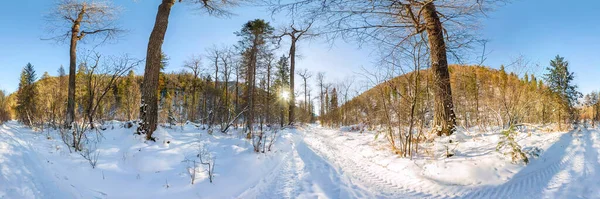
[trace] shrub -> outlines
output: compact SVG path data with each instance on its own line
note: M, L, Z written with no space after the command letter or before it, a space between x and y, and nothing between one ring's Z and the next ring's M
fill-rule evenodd
M501 136L497 146L495 150L504 154L504 155L508 155L511 159L512 163L517 163L521 161L522 161L526 164L530 163L527 157L523 152L520 145L517 143L515 139L518 133L516 129L515 125L511 125L508 129L506 129L501 132L502 136Z

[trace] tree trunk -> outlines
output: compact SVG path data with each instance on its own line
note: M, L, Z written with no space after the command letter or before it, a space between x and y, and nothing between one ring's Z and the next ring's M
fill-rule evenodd
M234 107L236 115L238 112L239 114L239 94L240 96L239 89L239 66L240 65L236 66L236 72L235 89L235 99L234 101L235 107Z
M77 47L77 43L79 40L80 24L85 12L86 7L84 3L78 15L77 19L73 23L71 32L70 49L70 54L69 77L69 84L68 93L67 110L65 124L65 128L71 128L73 122L75 117L75 100L76 78L76 67L77 55L76 51Z
M89 97L88 101L88 105L86 113L87 113L88 121L91 126L91 130L92 129L94 128L93 121L93 110L95 94L94 91L95 88L92 85L93 72L91 72L88 78L88 97Z
M213 113L211 119L211 127L209 128L212 128L212 124L217 116L220 111L217 103L218 93L219 95L218 88L218 60L219 56L217 51L216 53L215 62L215 71L214 88L212 104L212 111Z
M246 116L246 120L247 134L246 139L252 139L252 134L254 118L254 92L257 61L258 45L258 37L259 36L255 35L253 43L251 49L249 57L250 61L248 65L247 72L247 79L246 77L247 85L246 92L244 97L245 97L247 105L246 105L249 109Z
M456 123L454 114L452 96L446 51L445 41L444 41L442 25L436 11L435 5L431 2L424 4L423 10L423 14L426 24L426 28L430 50L431 68L433 71L434 81L434 100L435 104L434 123L434 128L439 128L437 131L438 136L445 135L449 135L454 132Z
M69 76L68 95L67 108L65 124L65 128L70 128L74 120L75 98L76 75L76 59L77 33L80 25L76 25L73 29L70 46L70 59Z
M271 124L271 114L271 105L270 101L271 97L271 92L270 87L271 81L270 76L271 78L271 61L269 61L267 68L267 87L266 92L267 90L266 103L266 122L267 124Z
M250 108L248 124L250 131L248 134L248 138L252 138L251 136L253 128L252 124L254 123L255 119L255 95L256 79L257 63L257 59L258 49L256 48L253 52L253 56L251 64L252 64L252 72L250 82L251 80L250 95ZM255 46L258 46L257 42L255 42Z
M307 90L307 78L302 79L304 80L304 106L306 107L304 107L307 112L308 112L309 108L308 107Z
M320 94L319 99L320 97L320 114L319 114L321 118L321 121L325 113L324 106L325 102L324 101L323 84L321 83L319 83L320 89Z
M192 122L196 122L196 116L197 94L197 78L198 76L196 72L194 70L194 78L192 84L192 97L191 110L191 114L189 118Z
M226 119L224 120L228 121L231 119L230 116L230 111L228 101L229 100L228 97L229 97L228 93L228 89L229 83L228 85L229 77L227 62L224 62L225 66L224 68L225 72L224 79L225 84L224 87L224 99L223 103L225 108L226 114Z
M161 56L162 50L161 50L168 24L168 20L171 9L175 2L174 0L163 0L159 6L155 21L155 24L149 39L146 59L146 63L143 83L142 92L142 105L140 109L140 115L141 123L138 132L142 133L146 133L146 140L154 140L152 133L157 129L158 111L158 99L157 95L159 75L161 66Z
M295 94L294 90L295 62L295 55L296 47L295 49L296 42L296 38L292 37L291 40L290 53L289 51L290 61L290 90L289 111L289 123L290 125L294 123L295 121Z

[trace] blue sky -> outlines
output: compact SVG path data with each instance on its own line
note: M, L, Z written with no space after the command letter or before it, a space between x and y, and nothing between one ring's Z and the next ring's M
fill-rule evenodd
M570 63L571 71L576 72L576 82L584 94L600 87L600 27L595 19L600 19L600 14L595 11L600 5L600 1L588 0L575 4L557 0L534 1L517 0L488 14L488 18L482 20L481 38L490 40L486 48L491 51L485 65L498 68L500 64L506 64L519 55L523 55L541 67L531 71L541 75L551 59L558 54L565 57ZM27 62L32 62L40 75L45 71L55 74L60 65L68 66L68 46L39 39L48 36L44 31L45 23L43 16L52 8L52 0L22 0L4 2L0 10L0 85L0 89L12 92L17 89L19 72ZM287 22L284 18L271 18L268 12L256 7L241 7L233 10L236 15L229 18L216 18L200 14L185 4L176 4L173 9L163 49L170 58L170 64L167 70L181 70L183 63L191 54L203 54L206 48L215 45L231 45L239 40L233 33L241 28L242 24L252 19L261 18L268 20L276 27ZM312 71L324 71L332 82L361 71L361 67L370 68L374 60L370 48L350 43L338 42L332 45L319 40L314 40L309 42L302 42L299 47L301 58L298 62L298 69L307 68ZM159 0L116 0L115 4L124 8L119 23L129 31L117 41L100 47L101 52L107 54L116 54L127 53L134 57L144 58L149 35L153 26ZM81 48L93 48L92 44L81 44ZM136 70L139 74L143 69L142 65ZM285 44L282 49L288 49Z

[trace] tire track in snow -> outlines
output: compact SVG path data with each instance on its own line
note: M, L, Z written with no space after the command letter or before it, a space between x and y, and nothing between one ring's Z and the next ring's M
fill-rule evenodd
M302 167L301 162L298 161L299 158L296 150L295 149L296 147L294 142L292 142L291 151L286 154L286 158L281 162L282 166L275 172L272 173L276 175L274 177L265 188L264 191L258 194L256 198L292 198L300 193L301 189L299 176L300 176Z
M556 191L563 188L570 183L578 181L573 174L573 170L582 170L583 177L587 175L585 170L590 169L585 165L589 158L584 154L591 150L598 150L590 146L586 146L582 144L582 140L590 139L592 133L597 134L597 131L591 132L585 129L581 132L563 135L568 136L566 140L555 143L565 147L565 152L560 159L549 164L545 164L540 156L537 162L543 167L530 172L515 175L507 182L498 186L490 187L485 187L461 197L468 198L541 198L543 194ZM549 153L544 153L543 158L552 158L553 155L558 155L551 152ZM575 136L578 136L579 140L574 140Z
M286 152L280 163L266 176L254 186L241 194L236 198L335 198L372 198L369 194L344 178L343 174L327 161L317 154L296 134L291 137L291 150Z
M31 139L35 141L37 135L32 133L25 132L21 132L17 123L11 121L0 126L0 138L3 142L0 146L0 185L6 183L7 187L0 186L0 198L38 198L73 198L77 190L61 186L57 183L60 179L55 172L48 168L48 160L40 156L37 152L39 149L35 147L30 140L26 140L19 136L32 136Z
M327 136L320 135L310 128L305 133L306 143L317 153L333 163L364 188L374 193L381 193L377 197L396 198L532 198L539 198L548 192L572 192L570 184L589 179L591 175L598 175L594 165L598 159L590 156L598 156L597 138L598 130L590 131L584 129L580 132L566 133L562 139L555 143L539 158L516 174L508 181L500 185L476 187L448 185L440 184L429 180L403 175L371 162L342 144L335 143ZM584 185L584 189L576 193L584 193L589 194L593 192ZM591 139L593 143L582 143Z
M273 170L268 173L264 178L257 182L257 184L241 193L241 194L235 198L269 198L274 197L274 192L279 193L282 191L276 191L278 186L277 182L283 177L280 177L286 175L286 171L291 169L285 167L289 167L288 163L291 161L292 155L292 151L285 153L279 164L275 166Z
M440 185L425 179L416 179L412 178L408 181L402 181L408 178L388 169L371 162L363 158L358 157L356 153L351 153L352 150L345 150L338 148L339 144L333 143L324 137L316 138L311 136L313 135L318 136L312 129L307 129L306 134L312 134L309 136L305 136L306 143L317 153L330 161L343 170L344 174L348 175L365 189L370 190L371 193L381 193L376 197L391 198L454 198L464 194L467 190L457 186Z

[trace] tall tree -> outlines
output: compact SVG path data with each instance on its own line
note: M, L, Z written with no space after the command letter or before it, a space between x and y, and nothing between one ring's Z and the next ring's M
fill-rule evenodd
M197 118L197 109L198 111L197 105L198 103L197 96L199 84L198 79L201 74L201 70L202 64L201 57L196 55L192 55L184 64L184 67L187 68L192 71L193 78L191 87L192 87L191 95L192 94L190 113L188 120L195 122Z
M22 123L27 125L32 126L35 120L36 112L36 103L37 89L35 84L36 78L36 73L34 67L29 62L23 69L21 74L18 93L17 94L17 115Z
M309 105L309 98L308 85L307 81L312 77L312 74L307 70L309 69L303 69L305 70L298 71L298 73L297 74L302 78L303 82L304 92L303 90L304 96L304 105L303 107L305 112L307 113L311 113ZM310 120L310 115L308 115L308 117L303 119L307 119L305 122Z
M598 114L599 110L598 109L600 104L599 101L599 96L598 92L594 91L593 92L586 94L584 98L584 105L592 108L592 113L590 118L593 128L595 125L596 120L597 122Z
M158 97L157 95L161 62L162 46L167 29L172 6L175 4L175 0L162 0L161 4L159 5L153 29L150 35L147 50L146 61L142 91L142 102L140 108L140 125L137 131L139 133L146 134L146 140L155 140L151 135L157 129L158 115ZM210 15L229 15L229 13L222 9L224 6L236 4L235 2L230 0L223 0L219 1L213 0L186 0L186 2L190 2L194 4L200 5L200 9L204 10ZM185 0L179 0L180 3Z
M437 127L442 127L437 131L438 135L449 135L453 133L456 124L455 120L454 105L453 105L449 71L448 70L448 66L446 46L442 25L433 0L416 6L420 6L419 10L422 11L425 23L417 22L414 24L418 33L424 24L429 44L431 69L433 72L434 86L434 99L435 103L434 124ZM406 8L409 15L414 15L412 6L407 6Z
M336 89L335 87L331 90L329 108L330 109L329 111L331 115L330 121L332 126L337 127L339 123L339 119L338 100L338 94Z
M319 85L319 99L320 103L319 110L319 115L320 117L325 115L325 111L324 108L325 104L324 97L324 82L325 74L324 72L320 72L318 73L317 74L317 78L316 76L318 87Z
M65 105L67 101L68 93L68 89L64 88L67 86L67 78L66 72L63 66L61 65L57 72L58 72L58 89L59 91L55 93L55 101L57 109L57 115L60 119L61 123L58 123L58 125L64 125L64 121L66 112L64 111L65 110ZM55 126L57 125L56 123Z
M221 51L223 54L221 57L221 61L223 69L222 71L223 79L224 84L223 89L224 96L223 101L223 106L225 109L225 121L229 121L231 118L231 111L229 107L229 89L230 83L229 85L230 77L232 72L232 68L234 64L234 60L233 59L234 53L232 49L228 47L224 47Z
M244 93L244 98L246 102L246 107L250 110L246 112L246 116L247 138L251 138L254 120L255 110L255 98L256 74L260 50L266 47L271 37L274 29L269 23L261 19L255 19L244 24L244 25L241 31L236 33L241 38L239 47L244 50L244 59L246 71L246 89Z
M573 72L569 72L568 65L570 64L564 58L557 55L554 60L550 60L550 67L546 68L548 73L545 74L545 80L549 87L551 91L559 96L562 101L562 105L566 108L572 118L573 114L573 107L577 101L582 95L577 89L577 85L572 82L575 76Z
M295 96L295 80L294 75L295 77L296 51L296 46L298 41L305 36L311 27L314 21L309 21L302 27L296 27L293 21L290 26L282 29L279 37L280 39L286 36L290 38L290 47L289 51L290 65L290 82L289 86L290 90L289 109L289 124L293 124L295 121L295 105L296 101Z
M77 43L85 38L91 37L91 39L98 38L103 42L114 37L118 33L122 31L113 24L117 18L119 9L107 2L79 0L61 0L48 17L50 24L49 29L53 39L57 41L64 42L68 39L70 44L69 53L70 58L69 63L69 84L67 105L65 127L70 127L72 122L74 122L75 112L76 70L77 62Z

